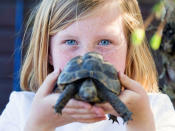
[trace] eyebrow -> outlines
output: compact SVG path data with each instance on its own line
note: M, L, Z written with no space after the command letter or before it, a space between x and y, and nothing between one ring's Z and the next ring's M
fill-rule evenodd
M96 38L97 39L101 39L101 38L113 40L115 39L116 42L119 42L121 39L120 40L122 33L115 33L117 32L113 33L113 31L107 31L105 32L100 32L96 33L95 39ZM65 33L60 33L59 36L61 39L72 39L70 38L75 39L79 39L79 37L80 36L76 35L76 33L64 32Z
M71 39L69 38L77 39L79 38L75 35L69 34L63 33L65 34L59 34L59 37L62 39L69 39L67 38Z
M115 35L111 33L109 34L110 33L106 33L102 34L99 34L95 37L98 38L102 38L107 39L116 40L117 42L121 39L118 38L120 38L120 34L118 35L115 34Z

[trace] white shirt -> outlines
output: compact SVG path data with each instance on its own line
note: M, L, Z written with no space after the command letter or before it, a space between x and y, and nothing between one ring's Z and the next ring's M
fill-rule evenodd
M35 95L34 93L25 91L17 92L15 92L15 91L11 93L9 102L0 117L0 131L23 131L24 126L29 114L31 107L32 101ZM150 104L153 113L156 126L156 131L175 131L175 112L172 104L168 96L164 94L158 93L149 93L148 96L149 96ZM89 124L83 123L79 123L77 122L65 125L61 127L56 128L56 131L108 131L126 131L126 125L123 125L123 120L119 116L118 121L119 119L119 124L116 123L112 124L112 121L107 119L99 122Z

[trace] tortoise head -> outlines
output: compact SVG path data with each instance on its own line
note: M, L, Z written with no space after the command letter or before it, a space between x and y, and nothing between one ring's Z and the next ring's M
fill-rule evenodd
M79 90L79 93L78 94L81 100L82 99L84 101L89 102L93 102L91 103L98 101L97 92L96 87L93 81L91 80L93 79L86 79L82 84Z
M83 57L83 60L94 58L99 60L102 61L103 61L103 56L96 52L90 52L86 53Z

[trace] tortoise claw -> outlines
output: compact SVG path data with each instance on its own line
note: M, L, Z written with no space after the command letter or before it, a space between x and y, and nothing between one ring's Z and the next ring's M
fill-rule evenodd
M57 106L53 106L53 107L55 111L55 113L57 113L61 115L62 115L62 109L61 108Z
M133 120L131 116L132 116L132 112L129 111L127 112L123 115L123 118L124 122L122 123L125 123L129 121L129 120Z
M108 117L109 115L109 120L112 120L112 123L117 122L119 125L119 123L116 116L109 114Z

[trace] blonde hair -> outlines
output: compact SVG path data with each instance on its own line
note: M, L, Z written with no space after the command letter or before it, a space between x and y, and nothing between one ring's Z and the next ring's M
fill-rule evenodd
M49 47L49 37L64 29L78 19L86 16L104 2L106 0L43 0L38 7L35 13L31 13L33 14L32 18L36 17L35 18L29 44L28 50L25 56L25 60L21 72L21 77L20 82L22 90L28 90L36 92L40 85L41 85L48 74L53 71L53 66L52 68L48 61ZM154 62L152 57L147 46L146 38L140 46L135 46L130 42L130 38L131 32L133 32L135 28L139 27L143 27L143 22L139 7L137 1L138 0L116 0L120 1L123 20L124 24L125 34L126 38L128 38L128 51L127 56L125 73L131 78L141 83L147 92L153 92L158 91L156 71Z

